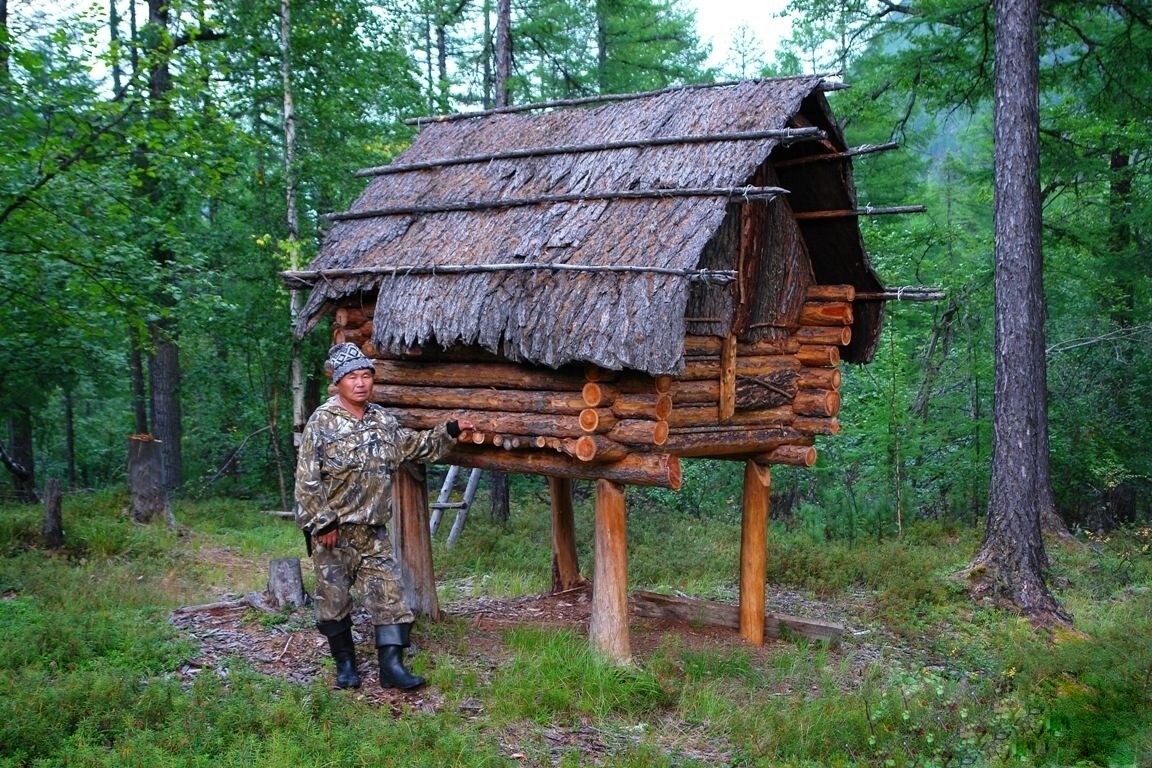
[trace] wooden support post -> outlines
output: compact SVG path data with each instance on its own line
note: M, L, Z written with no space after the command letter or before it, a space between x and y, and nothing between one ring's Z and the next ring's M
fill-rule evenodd
M575 539L572 488L572 479L549 476L547 479L551 498L553 565L552 572L552 591L557 592L575 588L585 582L580 572Z
M595 554L593 590L590 624L590 639L593 649L616 662L627 665L631 660L630 638L628 624L626 507L625 486L609 480L599 479L596 483L595 512Z
M745 465L740 566L740 600L739 611L741 636L751 644L763 646L765 633L766 541L771 485L771 469L748 460Z
M720 363L719 418L720 422L725 422L734 416L736 405L736 377L737 355L737 342L735 334L731 334L724 339L721 349Z
M422 465L405 463L394 473L393 502L394 513L391 529L391 540L394 556L402 572L406 602L416 615L438 620L440 616L432 559L431 539L428 521L428 496L426 471Z

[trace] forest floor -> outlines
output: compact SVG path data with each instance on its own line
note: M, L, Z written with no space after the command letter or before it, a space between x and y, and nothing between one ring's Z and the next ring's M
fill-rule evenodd
M219 602L178 608L171 613L172 625L198 644L199 652L177 672L187 682L205 672L225 676L238 659L260 673L298 684L310 684L320 678L335 684L326 641L313 627L310 607L276 619L259 611L262 594L252 593L246 596L222 595ZM585 587L562 592L502 599L485 596L463 597L441 605L442 620L464 622L465 642L438 642L425 625L418 622L409 658L451 656L453 668L470 670L480 681L488 681L511 655L505 639L509 630L519 627L560 628L587 635L591 609L591 588ZM844 689L857 687L873 664L895 662L918 666L932 665L913 645L882 627L868 625L869 597L861 591L828 603L793 591L770 591L767 600L769 612L836 623L843 627L842 636L828 646L828 665L837 668ZM749 654L753 663L770 664L773 655L790 646L791 641L768 638L763 646L748 645L735 629L633 615L630 621L630 644L634 661L642 665L670 643L679 651ZM370 618L360 608L352 613L362 687L346 694L398 716L407 711L437 712L453 706L465 716L483 717L480 702L461 701L458 690L449 695L432 684L412 692L383 689L376 682L377 671ZM550 728L544 737L553 745L556 758L575 749L586 757L612 754L611 743L618 735L604 733L588 723L573 728ZM727 754L724 743L710 737L692 738L671 722L648 724L674 742L676 753L722 764ZM200 556L219 560L227 568L246 565L227 552L202 552ZM504 745L509 755L516 756L518 735L510 732ZM470 584L455 584L454 593L468 595ZM792 690L780 690L779 695L793 695Z

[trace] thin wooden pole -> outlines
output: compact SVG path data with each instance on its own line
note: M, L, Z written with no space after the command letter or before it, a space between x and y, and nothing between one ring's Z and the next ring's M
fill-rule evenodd
M771 486L771 469L748 460L745 465L743 496L743 508L740 565L740 635L752 645L763 645L765 634L765 587L767 568L766 538Z
M797 220L808 220L867 216L912 213L922 213L928 209L923 205L912 205L910 206L878 207L867 207L859 209L851 209L816 211L796 212L792 216Z
M310 285L323 279L360 278L378 276L433 276L449 274L463 274L520 271L554 271L604 273L640 273L659 274L686 278L692 281L725 283L735 279L736 273L730 270L682 269L634 265L583 265L560 263L535 263L513 262L494 264L471 264L379 267L294 271L281 272L280 276L288 287L298 284Z
M778 140L784 143L825 139L827 134L817 128L786 128L757 131L657 137L591 144L569 145L516 149L495 153L438 158L433 160L408 163L397 163L358 170L355 175L361 177L394 174L468 164L485 164L500 160L521 159L549 156L675 145L740 141Z
M523 198L503 198L444 201L424 204L392 206L383 208L325 214L322 218L332 221L360 220L398 215L428 215L459 212L466 212L603 200L640 200L697 197L717 197L728 198L733 203L770 200L789 192L784 188L765 186L745 186L741 187L674 188L634 190L613 190L536 196Z
M843 160L865 155L899 148L899 144L892 142L878 145L864 145L841 152L815 155L811 155L773 162L773 167L777 169L824 162Z
M595 515L595 557L590 629L591 646L608 658L622 664L630 663L631 655L628 619L627 584L626 507L625 486L609 480L596 480Z
M569 478L548 476L548 483L551 501L553 565L552 580L552 591L557 592L571 589L585 583L580 572L575 540L573 499L572 494L573 481Z
M595 96L561 99L510 106L502 105L490 110L425 116L403 119L404 125L421 125L431 123L459 121L498 114L505 114L548 109L564 106L574 106L624 101L653 96L671 92L740 85L743 81L724 81L726 82L679 85L655 91L617 94L604 94ZM825 91L839 90L840 86L836 83L824 82L818 85L818 90ZM811 76L799 75L794 77L780 79L801 79Z

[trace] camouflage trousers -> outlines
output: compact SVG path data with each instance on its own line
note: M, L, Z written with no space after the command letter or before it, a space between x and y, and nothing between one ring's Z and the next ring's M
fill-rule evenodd
M312 557L316 575L315 606L317 623L342 620L349 615L353 606L352 589L360 595L374 625L412 623L416 618L405 602L399 566L393 556L392 548L385 528L365 525L340 525L337 547L329 549L314 541Z

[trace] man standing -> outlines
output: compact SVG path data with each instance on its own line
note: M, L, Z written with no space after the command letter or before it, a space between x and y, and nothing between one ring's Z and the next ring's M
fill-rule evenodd
M381 687L411 689L424 685L425 679L411 674L404 666L404 648L408 647L414 615L404 601L399 567L393 555L386 527L392 516L392 477L403 461L433 462L449 452L462 430L473 427L467 420L450 421L431 430L407 430L371 400L375 366L354 343L333 345L326 363L337 393L314 412L304 428L296 471L296 521L307 537L316 575L315 604L317 628L327 639L336 664L338 688L359 687L351 618L353 587L361 594L374 626Z

